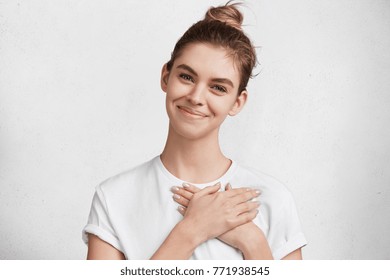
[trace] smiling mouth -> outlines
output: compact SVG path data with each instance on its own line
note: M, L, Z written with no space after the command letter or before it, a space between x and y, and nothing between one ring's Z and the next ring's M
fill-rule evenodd
M206 117L208 116L202 113L197 111L196 111L184 106L177 106L178 109L187 114L194 116L202 117Z

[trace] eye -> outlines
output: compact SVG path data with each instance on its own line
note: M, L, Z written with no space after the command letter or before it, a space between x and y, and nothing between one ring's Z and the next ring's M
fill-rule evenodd
M190 75L183 73L179 75L180 78L187 81L194 82L194 80Z
M218 85L213 85L211 88L216 90L222 93L227 93L227 91L225 87Z

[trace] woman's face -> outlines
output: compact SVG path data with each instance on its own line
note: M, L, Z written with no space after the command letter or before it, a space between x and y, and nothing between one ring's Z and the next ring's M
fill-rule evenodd
M185 47L180 56L176 58L170 72L164 66L162 71L161 86L166 95L166 108L172 128L179 134L190 139L196 139L208 136L211 132L218 136L218 131L221 124L228 115L236 115L242 108L246 100L247 94L244 90L238 97L238 88L240 80L239 70L235 67L232 57L228 56L228 52L224 48L213 46L209 44L193 43Z

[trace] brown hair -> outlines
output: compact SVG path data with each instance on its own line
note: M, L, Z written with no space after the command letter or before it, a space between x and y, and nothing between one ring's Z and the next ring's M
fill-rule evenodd
M196 23L189 28L177 42L171 56L171 58L167 65L168 72L172 69L175 59L180 56L181 52L188 44L197 42L200 43L207 43L225 48L233 58L235 63L237 63L240 74L240 83L238 93L239 95L244 89L245 91L249 78L253 77L251 72L256 64L256 56L255 49L250 40L241 29L241 25L243 21L243 17L241 13L236 7L239 3L230 4L230 0L226 5L217 7L211 7L206 13L204 19Z

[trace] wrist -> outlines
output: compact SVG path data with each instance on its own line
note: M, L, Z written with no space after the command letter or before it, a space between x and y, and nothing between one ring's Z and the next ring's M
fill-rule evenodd
M187 221L183 220L176 225L158 249L153 255L150 259L170 260L177 259L189 259L198 245L201 243L200 239L190 230L194 228L189 225Z
M257 239L255 242L255 240L251 242L239 242L238 247L237 247L242 253L244 257L244 259L248 259L248 256L250 256L254 254L254 252L258 251L262 246L261 241L260 243Z
M189 247L193 248L193 250L201 244L207 240L207 238L203 237L201 233L202 232L197 232L197 228L193 222L187 219L183 219L183 220L179 222L176 226L176 229L183 242L187 243Z
M250 238L246 237L248 238L243 238L238 240L237 247L244 255L249 254L251 251L255 250L261 246L263 242L260 239L259 241L259 237L252 237Z
M244 240L240 241L238 245L238 249L242 252L243 255L245 260L248 260L253 259L251 260L260 259L273 259L272 253L267 240L264 234L256 234L258 235L252 236Z

